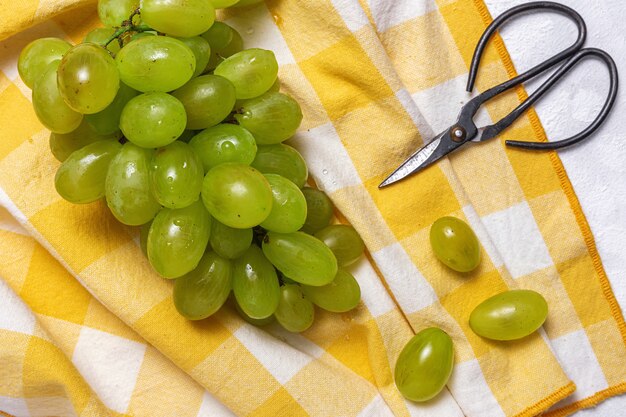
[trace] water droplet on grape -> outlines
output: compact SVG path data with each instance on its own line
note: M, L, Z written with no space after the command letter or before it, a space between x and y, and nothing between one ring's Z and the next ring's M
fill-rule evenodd
M328 173L328 170L326 169L325 169L321 172L325 175L329 174Z

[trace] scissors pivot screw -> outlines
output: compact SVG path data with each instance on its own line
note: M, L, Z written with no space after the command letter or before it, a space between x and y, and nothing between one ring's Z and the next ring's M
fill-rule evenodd
M467 135L465 130L463 127L457 126L451 129L450 133L451 139L455 142L460 142L464 141Z

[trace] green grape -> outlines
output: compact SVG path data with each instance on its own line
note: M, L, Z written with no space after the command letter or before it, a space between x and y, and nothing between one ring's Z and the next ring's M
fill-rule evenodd
M299 104L292 98L284 94L275 92L265 94L259 97L244 102L241 113L235 115L236 120L253 134L258 144L265 145L280 143L294 135L301 123L303 116Z
M211 52L210 46L207 40L199 36L188 38L177 38L182 42L188 46L193 53L195 57L196 61L196 67L194 72L193 77L196 77L202 74L205 70L208 64L210 58Z
M254 319L262 319L271 316L276 310L278 306L280 297L280 291L278 279L274 268L271 263L267 260L258 246L252 244L242 256L234 261L233 276L233 292L238 304L246 315Z
M201 160L206 173L212 168L220 164L228 162L234 162L248 165L254 160L257 150L257 146L253 136L246 130L238 125L226 124L219 124L205 130L194 136L189 143Z
M83 118L83 121L78 128L69 133L61 134L51 132L49 143L51 151L55 158L61 162L65 161L72 153L92 143L103 140L110 140L117 141L118 135L114 134L102 135L98 134Z
M430 230L430 240L435 256L443 263L453 270L460 272L468 272L473 270L480 264L480 246L477 238L473 231L466 223L459 219L454 217L442 217L433 224Z
M275 322L275 316L271 315L268 317L261 319L255 319L247 315L234 299L234 303L236 310L242 319L251 324L258 327L268 325Z
M301 189L304 186L308 177L308 171L305 160L299 152L290 146L283 144L278 144L274 145L265 145L259 146L254 160L251 165L264 174L278 174L288 179Z
M205 176L202 189L202 198L205 205L212 216L225 225L235 228L250 228L258 225L265 220L271 211L273 198L271 188L266 178L260 173L247 165L232 163L225 163L212 168Z
M83 43L92 43L101 45L108 41L115 33L116 29L112 27L107 27L105 28L96 28L89 32L83 40ZM107 44L106 49L114 55L120 51L120 46L119 41L115 40Z
M364 252L365 248L364 242L353 227L345 225L330 225L314 234L315 236L327 245L333 252L337 259L339 266L346 266L351 264L358 260Z
M178 278L195 269L200 261L207 247L210 235L212 219L199 200L189 206L179 209L171 209L165 208L161 209L152 222L147 241L148 259L155 270L162 276L166 278Z
M222 258L213 252L206 252L194 270L175 280L173 296L175 306L179 313L190 320L199 320L207 318L219 310L228 298L232 287L232 266L230 261Z
M399 355L395 368L395 383L402 395L409 400L420 402L432 399L444 388L452 372L454 359L453 343L449 335L438 328L428 328L419 332L408 342Z
M266 257L278 270L291 279L299 283L312 286L323 286L333 281L338 270L337 261L331 250L322 242L318 239L302 232L298 232L285 234L273 232L268 232L263 241L262 248Z
M98 0L98 14L100 19L105 25L110 27L121 26L123 22L129 18L133 11L139 7L140 0Z
M177 140L180 141L187 143L189 143L194 136L196 136L197 133L195 131L191 130L185 130Z
M211 55L206 70L213 70L225 59L243 50L243 40L240 34L233 28L223 22L215 21L211 28L200 36L204 38L209 42L211 49Z
M57 71L60 61L53 61L46 69L42 76L36 80L33 88L32 99L34 110L39 120L46 128L55 133L63 134L71 132L78 128L83 119L83 115L75 111L68 106L63 99L58 89L57 76Z
M252 229L240 229L232 228L214 220L212 223L210 242L211 246L216 253L221 256L228 259L235 259L241 256L249 248L252 243L253 235Z
M237 99L244 99L257 97L269 90L276 80L278 71L278 64L272 51L255 48L251 48L237 53L222 61L214 70L214 74L226 78L233 83L235 87Z
M59 90L66 103L74 110L84 114L93 114L101 111L111 104L115 97L119 88L120 78L115 62L108 52L101 46L91 43L84 43L75 46L66 53L60 63L57 73Z
M103 140L88 145L70 155L60 166L55 177L55 187L60 196L70 202L77 204L86 204L101 199L105 194L105 181L109 164L122 147L118 142L111 140Z
M303 225L306 219L307 209L306 199L298 187L293 183L287 179L277 174L264 174L270 184L272 190L273 198L272 208L270 214L260 225L263 229L281 233L290 233L299 230Z
M264 0L240 0L231 7L243 7L260 3Z
M241 113L242 112L243 104L249 99L246 99L236 100L234 108L237 112ZM277 78L275 82L266 93L275 92L279 92L280 90L280 80Z
M142 252L146 257L148 256L147 249L147 243L150 227L151 229L152 221L140 226L140 247L142 251Z
M152 28L172 36L185 37L191 37L199 35L208 30L214 22L215 18L215 9L209 0L142 0L141 7L141 16L143 21Z
M55 61L61 60L63 56L73 45L60 38L48 38L41 38L33 41L26 46L21 52L18 61L18 71L22 80L28 87L32 89L37 79L43 75L50 64Z
M120 118L120 128L128 140L139 146L147 148L153 148L165 146L176 140L184 132L187 119L185 110L181 102L169 94L161 92L151 92L142 94L131 99L123 109Z
M532 333L542 326L547 317L548 307L546 300L537 292L529 290L511 290L496 295L484 301L475 308L470 315L469 324L473 331L480 336L490 339L503 341L520 339Z
M135 40L127 44L116 56L116 60L121 80L133 89L143 92L150 92L154 91L167 92L177 89L189 81L195 72L196 58L189 47L177 39L164 36L146 36Z
M238 2L240 0L211 0L211 2L216 9L226 8L231 6Z
M149 165L154 151L138 147L130 142L126 142L111 163L107 174L105 188L107 204L115 217L121 222L127 225L136 226L142 225L152 220L159 210L160 206L154 197L151 190Z
M131 42L145 37L156 36L157 36L157 33L152 31L145 31L141 32L138 32L131 35L129 42Z
M302 285L302 291L307 298L313 303L323 309L331 312L340 313L349 311L353 309L359 304L361 297L361 292L359 284L353 276L345 270L339 269L332 282L326 285L316 287L312 286Z
M233 86L227 79L214 75L203 75L192 80L182 87L172 93L172 95L180 100L184 106L187 113L187 129L197 130L204 129L219 123L229 115L234 105L235 99L235 91Z
M94 114L85 115L85 119L97 133L104 135L114 133L120 131L120 120L123 109L130 100L139 94L137 91L127 86L123 83L120 83L120 87L115 98L111 104L103 110Z
M304 297L299 285L285 285L280 288L281 292L279 303L274 315L281 326L291 332L302 332L306 330L313 324L314 318L314 308L312 303Z
M162 205L168 208L182 208L190 205L199 199L204 177L201 161L190 146L178 140L164 147L157 149L152 159L151 166L151 181L156 199Z
M324 192L310 187L306 187L301 190L307 202L307 217L304 225L301 230L306 233L313 234L329 225L333 216L333 204Z

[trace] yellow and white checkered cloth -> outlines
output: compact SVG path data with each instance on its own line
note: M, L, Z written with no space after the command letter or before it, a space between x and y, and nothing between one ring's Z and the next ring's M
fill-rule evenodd
M467 97L463 88L473 47L490 18L482 0L269 0L265 5L224 13L222 18L239 29L249 45L276 50L283 89L298 99L305 115L304 126L291 143L305 155L316 183L331 196L343 218L355 226L366 242L370 254L352 270L362 287L363 301L358 310L340 316L318 310L314 327L298 336L273 327L261 330L242 322L229 307L204 322L190 323L177 314L171 300L172 283L153 274L137 245L137 230L117 224L102 202L80 207L63 201L54 191L53 178L58 164L48 151L48 134L31 111L30 92L17 75L16 62L20 49L33 38L57 35L78 42L96 23L94 0L0 0L0 52L0 206L0 280L0 414L19 416L386 416L478 417L493 416L562 416L626 390L626 326L607 280L588 226L558 156L507 149L497 140L469 148L396 186L380 191L376 185L425 139L448 125ZM392 369L400 350L413 333L434 324L448 332L455 341L456 365L447 390L430 403L414 404L403 400L393 385ZM542 331L520 341L504 343L481 340L468 327L469 312L483 299L509 288L531 288L545 295L551 309ZM427 239L430 223L447 214L467 219L484 245L481 268L467 276L453 273L434 259ZM500 38L485 56L477 86L480 90L515 74ZM538 119L532 111L505 134L506 138L546 140ZM506 114L526 94L520 89L491 104L481 118L484 123Z

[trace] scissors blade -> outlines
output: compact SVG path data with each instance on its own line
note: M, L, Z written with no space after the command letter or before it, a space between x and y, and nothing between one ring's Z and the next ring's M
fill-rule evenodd
M412 155L383 181L378 187L381 188L388 186L422 170L450 153L464 143L455 142L450 139L450 129L448 129L438 135L431 141Z

